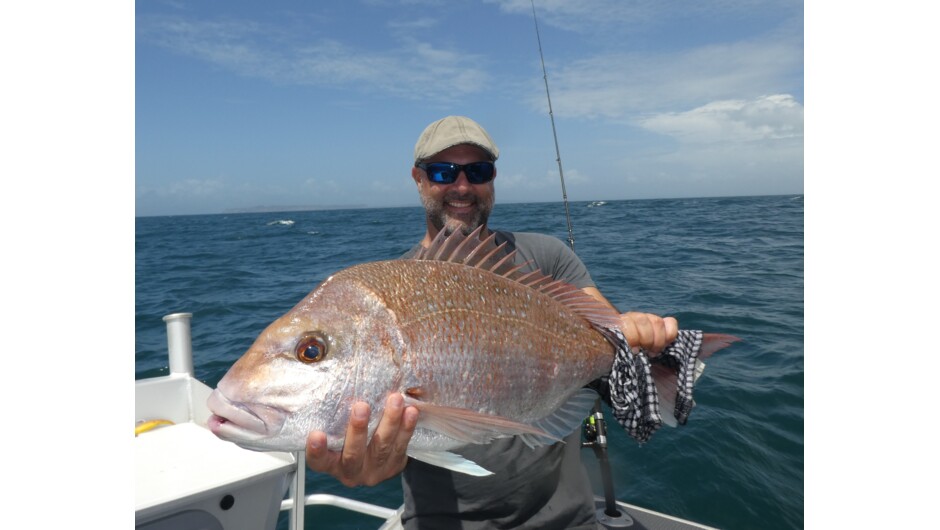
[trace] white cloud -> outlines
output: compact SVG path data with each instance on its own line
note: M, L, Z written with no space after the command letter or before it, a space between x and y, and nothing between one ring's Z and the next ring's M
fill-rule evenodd
M489 75L476 64L481 60L478 56L434 47L408 36L401 26L390 25L392 32L401 34L397 45L384 50L368 50L354 47L338 41L324 38L312 43L291 38L282 28L268 27L260 23L238 20L191 20L176 16L140 16L138 20L138 38L181 54L190 56L224 68L242 76L268 79L272 82L342 88L365 91L380 90L414 100L450 101L481 90L488 85ZM435 24L432 19L422 19L413 23L425 27Z
M790 135L764 132L774 128L774 119L767 120L763 126L741 125L747 121L725 116L714 120L730 129L732 133L716 139L710 138L698 120L691 119L686 123L679 141L670 148L635 152L608 167L608 173L617 177L630 191L632 197L677 197L803 193L803 138L799 135Z
M616 0L597 0L590 2L573 2L569 0L540 0L535 7L539 22L572 31L594 31L598 25L606 26L613 23L629 22L633 24L641 23L652 16L651 12L661 3L655 0L651 2L633 1L627 2ZM531 16L532 10L532 0L484 0L485 2L498 4L500 9L505 12Z
M417 193L410 177L403 178L374 179L351 185L335 178L309 178L304 181L299 195L306 198L312 204L378 205L383 204L390 205L416 204ZM285 194L280 201L289 200L289 195Z
M797 137L803 137L803 108L791 95L771 95L748 100L726 100L713 102L686 112L675 112L656 115L640 120L638 124L649 130L674 137L683 142L700 143L723 142L746 142Z
M645 112L656 112L705 104L710 101L743 97L747 98L802 89L802 44L796 39L785 39L712 45L689 50L664 53L608 54L585 59L561 66L550 77L553 105L559 116L590 118L627 118ZM534 108L542 109L545 105L544 97L533 89L528 103Z
M547 173L541 176L534 176L522 173L518 173L507 174L500 172L497 177L495 185L498 193L506 192L507 193L540 191L551 185L553 182L557 182L557 171L553 179L551 175Z
M165 188L154 190L157 195L168 196L200 196L202 197L214 195L226 189L226 183L221 179L200 179L192 178L168 182Z
M575 32L597 34L601 28L608 33L613 26L619 34L635 31L637 27L648 26L667 20L675 20L678 12L683 16L712 17L718 19L726 19L740 14L758 10L773 15L783 16L798 7L790 0L727 0L703 2L671 2L667 0L593 0L589 2L565 0L540 0L534 3L539 23ZM497 4L501 10L507 13L532 16L532 0L485 0L483 2Z
M135 215L168 215L202 213L206 213L205 203L210 202L215 202L232 191L228 182L223 178L187 178L185 179L162 181L156 186L137 186L135 190Z
M371 180L369 183L369 188L374 195L379 196L386 196L392 194L399 194L402 190L400 186L392 185L394 184L387 180ZM398 185L398 182L393 183Z
M564 172L566 185L577 185L586 186L591 183L591 178L579 170L577 169L566 169ZM550 179L560 183L559 173L553 170L549 172Z
M392 30L401 35L406 35L416 31L429 29L438 25L438 21L436 19L428 17L421 17L421 18L402 20L391 20L387 22L387 26Z
M304 181L303 186L311 192L311 197L315 197L325 195L330 196L334 196L345 193L347 189L346 187L340 185L337 181L330 179L326 180L311 178Z
M540 175L527 174L522 172L507 173L499 173L496 183L497 202L519 202L556 200L560 197L561 187L559 175L557 169L550 169ZM593 180L578 169L566 168L564 170L566 188L571 192L577 189L589 188Z

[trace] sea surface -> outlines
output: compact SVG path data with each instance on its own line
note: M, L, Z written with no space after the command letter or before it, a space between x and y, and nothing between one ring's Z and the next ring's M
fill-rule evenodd
M603 294L619 308L676 316L681 328L733 334L744 340L713 355L695 389L696 406L686 427L661 429L641 448L610 419L610 457L617 499L723 529L802 529L804 505L804 303L803 196L751 197L585 202L569 204L576 248ZM136 379L168 375L164 314L191 312L195 376L212 388L269 323L285 312L333 272L361 262L398 258L424 235L423 209L417 207L136 218ZM546 233L567 240L564 204L560 203L497 204L489 224L495 228ZM334 493L397 509L401 502L400 480L392 479L372 488L346 488L334 479L307 471L307 492ZM328 507L307 507L306 528L377 528L380 520ZM599 476L593 452L583 449L583 460L593 478ZM283 514L278 528L287 528Z

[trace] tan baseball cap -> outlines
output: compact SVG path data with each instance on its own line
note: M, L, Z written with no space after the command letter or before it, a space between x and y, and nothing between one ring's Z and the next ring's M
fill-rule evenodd
M487 132L478 124L469 118L462 116L448 116L428 125L420 136L415 146L415 163L425 160L450 147L461 144L471 144L479 147L488 153L494 161L498 158L499 150Z

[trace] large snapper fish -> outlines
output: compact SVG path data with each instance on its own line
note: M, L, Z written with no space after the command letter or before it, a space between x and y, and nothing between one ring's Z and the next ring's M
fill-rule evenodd
M535 272L525 273L492 237L480 239L480 229L465 237L459 230L446 237L443 232L414 259L371 262L344 269L326 280L288 312L268 326L216 386L207 403L213 414L207 425L217 436L253 450L303 451L309 431L325 431L330 449L342 448L351 404L358 400L369 403L373 411L369 426L370 436L376 427L387 396L395 391L419 409L419 420L407 452L412 458L471 475L486 475L490 472L448 450L470 443L483 444L501 436L521 436L531 447L557 442L578 427L598 396L584 385L610 373L615 353L631 355L619 327L619 314L579 289ZM651 373L662 396L645 404L655 417L662 402L666 422L672 424L669 403L676 390L676 371L661 369ZM633 387L643 386L641 381L629 381Z

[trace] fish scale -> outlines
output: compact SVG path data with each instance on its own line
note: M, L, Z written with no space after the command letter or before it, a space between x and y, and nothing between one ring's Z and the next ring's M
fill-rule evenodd
M405 372L413 375L410 381L423 388L430 398L443 405L464 407L483 412L533 420L546 415L571 393L574 382L586 383L609 372L613 357L612 345L583 319L552 298L531 288L488 271L448 262L399 260L358 265L336 274L333 281L354 281L371 292L396 316L405 346Z

